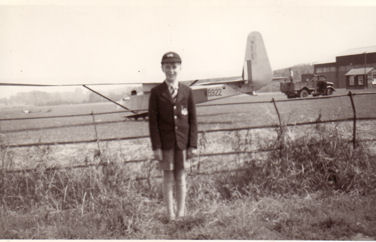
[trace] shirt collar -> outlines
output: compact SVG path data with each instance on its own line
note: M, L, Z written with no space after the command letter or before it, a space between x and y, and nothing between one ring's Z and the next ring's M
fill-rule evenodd
M165 82L169 88L170 87L171 87L175 89L178 89L179 85L179 83L180 82L176 81L173 83L168 83L166 80Z

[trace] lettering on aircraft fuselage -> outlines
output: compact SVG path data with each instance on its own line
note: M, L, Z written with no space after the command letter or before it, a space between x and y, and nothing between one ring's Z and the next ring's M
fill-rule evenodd
M222 96L222 89L220 88L211 88L207 89L208 93L208 97L211 97Z

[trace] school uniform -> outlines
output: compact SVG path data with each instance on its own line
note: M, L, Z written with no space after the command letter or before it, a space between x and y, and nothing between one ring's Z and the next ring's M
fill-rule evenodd
M160 163L161 169L166 170L173 170L177 168L187 168L186 155L186 149L190 147L197 148L197 125L195 104L193 98L192 90L186 85L179 83L176 97L173 98L168 84L164 82L152 89L149 101L149 126L152 148L153 150L162 149L163 159Z

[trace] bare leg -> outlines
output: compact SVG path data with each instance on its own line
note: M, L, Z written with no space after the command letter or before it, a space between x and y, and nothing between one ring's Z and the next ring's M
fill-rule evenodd
M167 207L167 211L169 219L171 220L175 219L175 216L173 202L173 186L174 176L173 171L166 171L165 169L164 174L163 187L164 199Z
M185 171L184 169L180 169L177 171L175 171L176 190L177 206L177 216L179 217L183 217L185 214L185 209L186 189L186 176Z

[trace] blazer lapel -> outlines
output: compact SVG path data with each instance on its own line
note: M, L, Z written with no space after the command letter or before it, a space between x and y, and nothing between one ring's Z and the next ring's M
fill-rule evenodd
M178 103L181 102L184 98L183 88L181 84L179 82L179 86L178 93L176 98L176 102Z
M173 102L170 92L166 83L164 81L163 84L161 96L170 102L173 103Z

